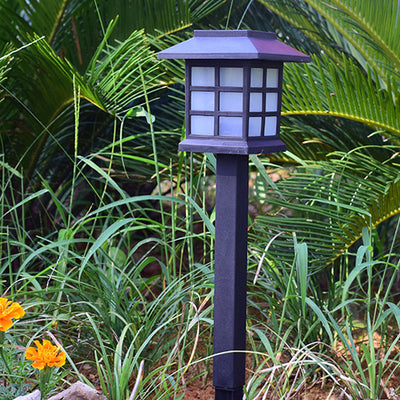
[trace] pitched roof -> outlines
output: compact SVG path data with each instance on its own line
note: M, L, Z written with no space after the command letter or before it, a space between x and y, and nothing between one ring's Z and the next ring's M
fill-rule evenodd
M194 30L194 37L160 52L157 58L182 59L253 59L290 62L310 62L310 57L279 41L275 33L246 30Z

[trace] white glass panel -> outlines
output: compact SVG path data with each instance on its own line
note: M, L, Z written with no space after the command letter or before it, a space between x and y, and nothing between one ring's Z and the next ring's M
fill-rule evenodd
M267 93L266 96L266 112L276 112L278 109L278 94L276 93Z
M197 111L214 111L215 96L214 92L213 92L192 91L191 94L191 109Z
M243 68L227 67L221 67L220 70L220 85L223 86L239 87L243 87Z
M219 120L219 136L242 136L242 118L240 117L220 117Z
M277 117L266 117L265 119L265 123L264 136L275 136L277 132Z
M250 117L249 120L249 129L248 136L250 137L259 136L257 137L261 136L261 128L262 118L260 117Z
M267 78L266 87L271 88L277 88L278 86L278 81L279 69L267 69Z
M220 92L220 111L241 112L243 111L243 95L242 93L232 92Z
M251 68L251 87L261 88L263 85L263 69L261 68Z
M215 86L215 68L213 67L192 67L192 71L191 82L192 86Z
M250 93L250 112L262 112L262 93Z
M214 117L212 116L191 116L191 131L190 133L194 135L208 135L213 136L214 134Z

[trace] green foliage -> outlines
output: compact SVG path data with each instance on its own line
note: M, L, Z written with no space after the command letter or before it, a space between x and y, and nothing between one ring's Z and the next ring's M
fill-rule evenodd
M399 96L397 84L392 81L391 77L382 76L385 82L381 87L377 86L381 76L374 70L368 70L367 74L356 64L352 60L348 60L343 56L341 64L335 65L325 55L319 58L315 57L310 65L293 66L286 71L284 87L285 93L283 104L284 110L284 115L320 115L332 117L344 118L363 123L373 129L378 129L386 131L391 135L391 140L397 144L396 138L399 134L400 130L397 111Z
M38 336L55 335L67 352L70 379L88 380L79 373L82 362L95 366L103 390L111 400L142 398L180 398L196 366L203 365L195 376L207 379L211 364L213 280L214 190L215 156L176 155L176 143L181 137L184 111L182 62L157 61L156 52L189 37L193 26L236 27L276 30L283 40L313 55L311 65L285 66L282 136L290 151L269 157L251 156L255 211L249 231L248 334L251 361L246 396L250 399L271 397L285 399L304 394L307 384L327 380L347 398L382 398L389 375L396 374L399 362L396 350L400 318L395 285L398 269L398 217L400 205L398 170L398 80L397 2L385 1L386 9L364 1L337 0L179 1L53 1L28 2L0 0L0 135L2 143L0 209L0 267L2 293L24 299L27 316L12 327L16 346L24 346ZM5 398L24 392L26 373L15 352L8 353L13 370L6 372Z
M290 237L294 231L300 241L306 241L312 254L311 268L323 268L338 259L362 237L362 231L365 227L389 236L381 237L381 251L391 239L390 232L394 216L399 214L398 183L398 139L400 132L398 124L398 45L393 39L397 28L398 6L397 1L385 1L383 6L355 0L333 0L326 2L309 0L293 1L258 0L257 11L264 4L275 16L271 23L279 23L283 19L291 24L291 29L282 24L276 27L286 41L302 46L302 42L293 37L299 32L310 41L303 46L312 53L313 60L310 64L285 65L281 135L289 151L279 155L271 155L271 162L253 157L255 169L259 175L256 181L256 193L269 205L268 212L256 217L254 224L254 238L264 237L266 242L279 233L270 251L272 257L280 256L288 263L290 256L280 250L291 248ZM285 178L273 184L263 178L268 170L276 167L276 163L287 166ZM261 24L260 19L253 22Z
M304 162L295 175L283 181L277 183L272 187L267 185L260 179L257 183L257 193L260 199L267 202L271 208L268 214L256 216L253 226L254 230L254 239L263 236L269 240L280 231L280 234L270 251L271 257L281 256L288 262L293 256L289 253L281 253L282 248L288 249L292 247L290 239L293 232L308 242L312 256L311 262L316 267L323 267L339 257L357 241L362 237L363 228L375 229L399 212L399 187L397 177L398 169L396 161L397 155L392 147L393 156L387 159L385 163L379 164L368 155L364 154L361 149L348 154L332 153L326 161L314 161ZM287 218L287 212L291 212L291 217ZM339 180L337 174L340 170Z

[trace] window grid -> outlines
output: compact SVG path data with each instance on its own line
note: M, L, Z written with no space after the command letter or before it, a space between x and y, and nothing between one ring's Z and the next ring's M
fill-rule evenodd
M245 139L250 136L253 139L268 137L278 137L279 133L280 111L282 72L282 66L278 64L266 65L255 64L251 62L231 63L228 67L237 68L242 68L243 74L243 87L233 86L221 86L220 69L223 65L217 62L215 63L207 62L207 64L197 63L186 65L187 69L186 77L189 81L186 90L187 95L186 98L189 99L189 111L187 117L189 120L187 125L189 134L191 134L191 116L203 116L214 117L214 131L206 135L202 134L192 134L196 136L222 136L225 138L240 138ZM215 86L191 86L192 72L192 67L200 67L213 67L215 75ZM214 92L214 110L210 111L192 110L191 97L192 92ZM220 101L222 92L237 93L243 93L243 107L242 111L221 111L221 105ZM236 135L220 135L220 117L238 117L242 118L242 131L240 136ZM250 93L261 93L262 97L262 106L261 111L250 111ZM262 69L262 87L251 87L251 68ZM268 69L278 69L278 78L277 87L267 87L267 74ZM277 104L276 111L266 111L267 103L267 93L276 93L277 97ZM251 135L250 122L250 118L261 118L261 130L258 135ZM276 129L273 135L265 135L265 127L271 123L266 121L266 117L276 117ZM252 120L253 125L256 120Z

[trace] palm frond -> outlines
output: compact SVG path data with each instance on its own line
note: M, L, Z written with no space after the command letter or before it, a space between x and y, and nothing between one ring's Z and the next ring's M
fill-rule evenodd
M213 13L219 8L227 2L224 0L211 1L197 0L188 0L188 4L191 11L190 13L193 23L196 23Z
M151 43L143 31L135 31L125 41L116 43L116 45L107 45L108 33L100 45L89 66L87 74L88 78L87 85L95 89L102 99L106 109L114 114L119 115L129 107L138 106L138 102L143 101L144 91L149 95L163 85L162 72L158 67L159 65L155 52L151 50ZM88 100L96 103L96 99L91 100L92 92L89 92L87 96Z
M30 1L14 1L0 0L0 28L2 33L1 38L16 44L23 44L27 33L31 35L35 34L45 37L46 41L57 48L59 48L55 43L64 34L66 30L71 30L71 18L73 14L78 12L79 8L86 7L89 2L88 0L79 1L77 0L52 0Z
M12 49L11 46L4 46L0 51L0 93L2 92L1 87L2 83L6 80L7 76L8 75L6 75L10 68L10 63L12 60L12 55L10 54ZM0 98L1 100L1 95Z
M79 17L91 26L95 26L100 16L102 24L106 26L118 15L120 21L113 34L113 38L120 40L124 40L130 35L132 31L144 29L147 34L172 34L190 27L222 5L226 0L115 0L112 2L105 0L97 2L96 11L94 8L88 9Z
M381 131L374 132L366 125L349 120L334 117L330 118L324 115L319 116L298 115L283 117L281 121L281 137L291 154L303 160L318 160L325 161L328 154L340 151L349 151L352 149L363 148L363 152L378 162L383 162L391 155L385 148L387 143ZM293 163L293 159L287 152L272 154L270 158L283 163Z
M275 189L269 187L259 176L257 184L258 195L268 203L270 208L267 214L256 217L251 234L256 243L263 237L265 244L277 234L282 232L270 248L270 256L282 258L289 262L293 255L288 253L293 246L292 235L295 231L298 240L308 242L313 266L317 269L324 267L338 258L358 240L362 237L363 228L373 229L400 213L400 185L397 166L395 161L398 157L395 148L391 148L392 157L384 163L377 163L367 155L357 152L333 154L330 160L325 162L304 162L295 175L276 184Z
M135 32L125 41L117 44L113 47L104 45L107 41L103 41L93 59L86 77L81 75L68 61L59 57L45 40L39 40L19 53L19 64L14 73L20 68L19 80L22 76L29 80L14 91L9 99L17 104L25 114L25 119L29 120L30 128L24 135L23 131L13 139L25 143L21 150L25 153L29 142L34 146L34 151L29 151L28 163L25 167L26 172L29 176L41 153L45 143L52 134L52 125L62 113L74 100L74 85L80 92L80 96L105 112L116 116L139 104L143 100L144 92L151 92L161 86L159 76L160 72L156 68L158 62L155 55L150 49L150 44L142 32ZM39 38L35 36L29 39L33 42ZM17 99L25 99L24 104ZM23 155L19 153L21 161Z
M365 62L362 61L358 54L352 53L362 64L370 66L377 71L381 75L385 75L389 72L393 74L400 70L400 44L398 38L400 34L400 25L398 22L400 9L400 5L397 0L385 0L369 2L358 0L330 0L326 1L314 0L304 0L311 6L321 15L351 43L357 51L363 58Z
M308 37L310 41L317 45L318 52L322 52L328 55L332 60L340 60L340 50L347 50L348 44L337 30L332 27L324 17L315 11L312 7L308 5L306 0L258 0L258 2L277 15L284 21L297 28Z
M371 67L381 75L392 74L398 76L400 61L400 47L397 39L400 27L398 23L399 7L397 0L384 0L377 2L368 2L360 0L330 0L326 1L314 0L257 0L262 4L291 24L299 28L333 60L337 61L338 53L343 52L352 57L367 71Z
M291 65L285 68L285 77L282 115L315 115L342 118L363 123L375 130L381 130L390 132L389 137L397 143L400 132L400 122L398 116L398 101L399 89L390 77L385 78L386 88L379 87L376 82L383 79L373 69L369 74L365 74L352 61L343 57L341 66L337 66L324 57L318 58L314 56L312 65Z

